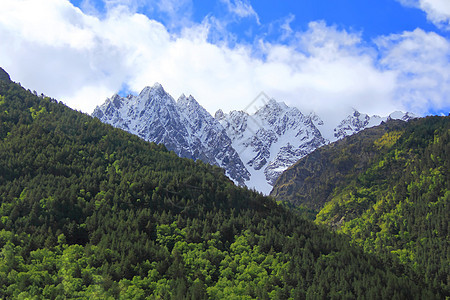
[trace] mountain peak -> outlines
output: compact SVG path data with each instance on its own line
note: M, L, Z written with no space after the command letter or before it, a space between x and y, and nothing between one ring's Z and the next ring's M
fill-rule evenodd
M183 94L178 98L177 103L180 105L192 106L196 106L199 107L200 105L191 94L187 98L185 94Z
M238 184L243 185L250 175L238 155L224 129L217 120L212 117L192 96L181 95L176 102L166 91L157 83L151 87L145 87L140 94L120 107L116 103L123 103L123 98L113 96L103 105L94 111L93 116L97 117L102 121L137 135L148 141L165 144L166 148L175 152L180 156L196 160L200 159L206 163L218 165L226 170L226 174Z
M267 103L265 106L270 108L274 108L285 109L289 107L282 101L279 102L277 101L273 98L271 98Z
M114 107L118 109L118 107L119 109L122 103L123 99L124 98L120 97L117 93L115 94L109 99L106 100L110 102L113 106L114 104Z
M312 112L305 116L297 107L291 107L282 102L267 98L254 104L261 107L252 114L242 110L225 113L219 109L213 118L196 100L193 96L183 94L176 100L169 95L158 82L151 87L146 87L138 96L134 96L128 100L115 95L92 114L105 122L133 133L149 141L165 144L168 149L175 151L178 155L218 165L225 168L227 175L237 183L253 187L259 191L268 194L273 184L280 174L298 160L319 147L378 124L387 119L376 116L370 116L353 109L346 118L336 125ZM410 115L398 112L391 114L391 118L402 119Z
M215 119L219 120L219 121L225 117L225 115L222 109L218 109L220 110L217 110L214 116Z
M176 105L176 101L172 97L171 95L166 92L162 86L158 82L151 87L148 86L143 89L136 99L137 103L139 103L136 108L142 112L147 108L151 108L160 109L156 107L173 107L168 110L173 110Z
M157 89L155 90L162 89L164 90L161 84L157 82L156 81L152 87L152 89Z
M196 100L193 96L189 95L189 97L186 97L183 93L176 102L178 109L186 115L190 119L203 118L199 116L202 115L204 116L209 115L212 119L212 117Z
M276 105L278 103L274 98L270 98L267 104L268 105Z
M391 113L388 118L391 119L396 119L406 121L408 121L412 119L418 118L418 116L412 113L408 112L405 113L400 111L394 111L396 112Z
M277 102L275 99L271 98L265 105L258 109L254 114L254 115L265 116L274 115L272 114L278 115L284 111L288 110L290 108L283 102Z
M156 82L153 86L147 86L143 89L139 95L139 97L143 97L147 95L147 97L150 97L150 95L158 94L163 95L163 94L167 94L162 85Z

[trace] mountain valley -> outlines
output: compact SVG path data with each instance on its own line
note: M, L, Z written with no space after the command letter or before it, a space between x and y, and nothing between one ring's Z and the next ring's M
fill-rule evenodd
M423 174L436 176L408 189L411 196L435 180L432 190L439 190L438 199L429 202L431 211L418 210L414 217L426 216L429 211L440 226L423 228L428 235L423 245L441 245L427 248L431 263L427 271L419 258L415 266L398 258L398 253L375 248L371 251L359 245L352 232L348 234L337 233L303 218L274 199L235 184L225 176L223 169L203 162L179 157L162 145L147 142L137 136L103 123L97 119L71 109L54 99L44 96L38 97L3 75L0 84L0 242L0 297L8 299L32 298L59 299L65 298L134 299L226 299L235 298L258 299L442 299L448 296L448 285L440 279L448 273L443 265L436 270L434 259L441 255L444 260L442 238L448 228L445 216L448 199L448 159L444 156L448 142L448 118L430 119L432 124L421 124L417 133L403 122L389 126L416 134L402 141L398 134L389 134L375 144L389 158L392 149L395 158L395 141L418 151L416 159L424 156L436 165L434 169L425 164ZM414 235L423 236L420 227L400 234L402 239L415 242ZM188 99L180 99L178 105L188 107L196 104ZM435 144L437 148L423 156L420 151ZM202 124L191 121L185 128L202 128ZM378 182L367 173L366 181L378 186ZM431 144L419 137L431 135L435 138ZM176 108L163 112L175 115ZM169 136L162 134L162 138L172 142ZM325 215L324 223L333 216ZM161 125L155 121L153 129ZM364 193L356 185L357 193Z
M151 87L147 87L137 96L130 95L124 98L116 95L106 100L105 103L95 109L92 115L104 122L137 135L148 141L161 143L180 156L217 165L225 169L227 175L238 185L244 185L266 194L270 192L274 183L281 173L301 158L322 146L360 131L377 125L390 119L398 119L406 121L417 117L410 113L395 112L387 117L369 116L355 111L335 125L313 113L303 114L299 109L268 98L255 113L251 114L244 111L234 111L227 113L218 110L213 118L192 96L187 97L183 94L176 102L158 83Z

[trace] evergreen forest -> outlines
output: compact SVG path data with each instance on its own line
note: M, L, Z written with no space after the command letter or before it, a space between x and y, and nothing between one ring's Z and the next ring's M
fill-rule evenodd
M325 224L351 238L352 244L362 247L366 253L374 253L378 255L393 254L397 260L424 276L426 281L435 288L444 291L446 296L450 296L449 280L450 276L449 226L450 212L449 208L450 194L450 117L435 117L417 119L406 122L392 120L374 128L369 129L318 150L301 160L280 177L273 190L272 195L313 216L317 224Z
M379 140L378 145L383 150L385 163L375 170L361 173L361 178L335 193L336 197L348 193L356 196L366 192L368 201L381 201L376 219L355 210L356 221L336 233L326 225L332 215L324 211L316 224L273 199L249 189L235 186L220 168L178 157L163 146L149 143L121 130L116 129L44 95L39 96L4 77L0 82L0 298L11 299L357 299L442 299L448 296L448 211L446 207L449 193L420 192L432 183L444 191L448 185L448 158L438 150L448 137L448 119L437 118L429 124L424 121L423 132L436 135L435 146L417 139L394 135L393 139L405 147L399 158L413 156L430 162L423 169L402 159L395 165L391 136ZM423 174L420 181L410 188L408 178L414 174L402 172L397 176L405 176L405 189L389 187L385 201L370 195L391 185L380 177L390 164ZM409 248L389 248L376 246L384 239L363 243L366 232L357 232L358 222L371 224L392 240L393 246L412 242ZM405 218L415 218L421 223L409 223L384 214L388 209L402 211ZM429 257L430 270L419 257L421 252L413 251L422 240L416 240L420 235ZM390 249L404 249L406 259L415 254L411 263L405 263L401 255ZM391 203L402 193L408 197L400 206ZM416 206L415 196L428 197L426 202ZM423 213L431 215L426 218L416 218ZM405 128L418 136L420 132ZM393 221L382 225L385 218Z

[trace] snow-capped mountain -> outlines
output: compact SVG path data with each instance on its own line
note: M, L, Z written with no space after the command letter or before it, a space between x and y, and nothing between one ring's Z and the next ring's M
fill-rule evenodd
M369 116L355 110L340 122L334 123L328 120L323 120L315 113L304 114L297 108L288 106L284 103L271 100L252 114L241 111L224 112L219 109L213 118L192 96L187 97L183 94L176 102L158 83L151 87L147 87L137 96L130 95L124 98L117 95L107 99L105 103L95 109L93 116L104 122L137 135L146 140L163 144L180 156L195 159L200 159L204 162L217 165L225 169L227 175L238 184L248 186L266 194L270 192L274 183L281 173L297 161L321 146L353 134L369 127L375 126L389 119L399 119L407 121L417 116L410 113L395 112L387 117Z
M250 175L232 146L231 141L222 126L191 96L187 97L183 95L176 101L167 93L160 84L156 84L152 87L147 87L137 96L130 95L124 98L117 95L107 99L105 103L95 109L92 115L102 121L137 135L148 141L164 144L168 149L173 151L182 157L190 158L195 160L200 159L206 163L215 164L225 169L227 175L237 183L242 185L250 179Z
M296 107L288 107L284 102L277 102L272 99L267 104L251 115L241 111L234 111L225 115L220 109L215 115L226 130L242 160L251 174L251 178L246 184L264 193L269 193L278 176L296 162L319 147L358 132L366 128L376 126L389 119L400 119L406 121L418 117L410 113L395 112L387 117L371 116L354 111L337 125L323 121L314 111L305 116Z
M310 116L305 116L296 108L289 107L272 99L267 104L251 115L241 111L234 111L229 114L218 111L215 115L227 132L233 142L233 146L239 154L242 160L251 174L251 179L245 184L265 193L269 193L273 184L280 174L299 159L327 142L313 122Z
M354 109L354 113L350 115L340 122L340 123L334 130L334 138L330 140L333 141L351 135L364 129L376 126L390 119L397 119L405 121L408 121L412 119L417 118L417 116L411 113L405 113L397 111L391 114L387 117L373 116L371 117L366 114L362 114Z

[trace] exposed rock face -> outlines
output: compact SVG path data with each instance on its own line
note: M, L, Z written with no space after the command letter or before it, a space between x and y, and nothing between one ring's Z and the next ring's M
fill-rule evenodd
M216 113L216 117L226 130L242 160L251 174L251 180L246 184L266 193L270 192L273 184L280 174L299 159L327 142L312 121L310 116L305 116L296 108L289 107L283 103L270 100L267 104L250 116L244 112L233 111L229 114Z
M273 185L282 172L299 160L321 146L358 132L366 128L375 126L390 119L410 120L415 115L396 112L387 117L369 116L355 111L344 119L336 126L320 118L315 112L305 115L298 109L272 99L253 114L249 114L243 111L233 111L228 114L219 109L213 118L192 96L187 97L183 94L176 102L158 83L151 87L147 87L137 96L130 95L126 97L115 95L107 99L105 103L95 109L93 115L102 121L137 135L146 140L163 144L181 156L217 165L225 169L227 175L238 184L245 185L269 195Z
M173 151L182 157L190 158L195 160L200 159L206 163L218 165L226 170L226 174L238 184L243 185L249 178L249 174L233 147L223 127L191 96L187 97L183 95L176 102L158 83L151 87L147 87L137 96L128 96L124 98L117 95L107 99L105 103L95 109L93 115L102 121L137 135L148 141L164 144L168 149Z
M340 139L358 132L364 129L379 125L382 122L392 119L407 121L418 117L411 113L395 112L389 115L388 117L372 116L371 117L366 114L362 114L354 109L354 113L350 115L340 122L340 123L334 130L334 135L336 139Z

